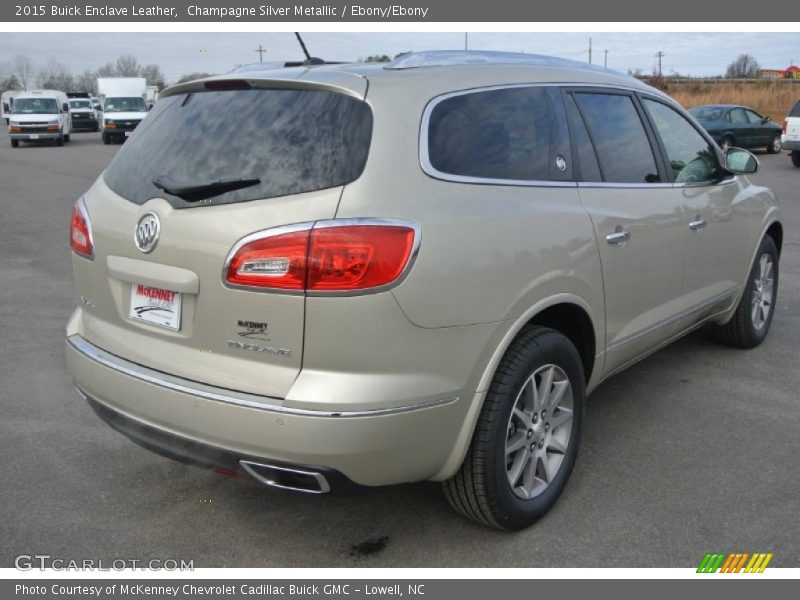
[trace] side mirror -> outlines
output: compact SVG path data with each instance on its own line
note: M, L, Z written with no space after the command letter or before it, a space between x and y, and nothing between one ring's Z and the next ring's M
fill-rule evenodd
M153 108L153 104L150 104L147 106L147 110L148 112L152 110Z
M726 163L726 169L730 172L736 174L752 174L758 171L759 164L757 158L750 152L740 148L733 147L728 149L725 155Z
M69 107L68 103L64 103L62 106L62 111L65 112L69 112Z
M768 116L762 118L762 124L765 124L773 120L772 119L772 118Z

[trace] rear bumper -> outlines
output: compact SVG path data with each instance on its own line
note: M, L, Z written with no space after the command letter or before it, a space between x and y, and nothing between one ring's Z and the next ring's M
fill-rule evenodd
M800 141L793 141L785 140L781 143L784 150L796 151L800 151Z
M334 413L283 407L283 400L241 393L181 379L115 357L94 346L78 335L67 337L67 364L76 386L106 422L147 448L185 462L242 471L241 460L323 473L331 488L347 488L353 485L376 486L424 480L433 477L451 454L463 421L463 413L458 398L446 398L439 401L398 408Z

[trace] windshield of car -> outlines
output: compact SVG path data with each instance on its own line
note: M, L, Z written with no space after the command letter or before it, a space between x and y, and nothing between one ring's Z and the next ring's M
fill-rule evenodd
M106 98L105 103L105 112L146 112L147 110L144 99L141 97L116 97L112 98Z
M790 112L788 116L791 117L800 117L800 101L798 101L795 105Z
M70 100L69 103L71 108L86 108L91 109L92 107L90 100Z
M699 120L712 121L720 119L723 113L722 109L714 107L696 107L689 111L695 118Z
M59 112L58 102L52 98L17 98L13 105L13 114L55 114Z
M159 101L119 152L105 173L105 181L114 192L139 205L155 197L164 197L176 208L195 206L180 190L208 187L209 182L244 182L248 185L219 185L212 195L204 191L205 204L223 204L276 197L337 187L354 181L363 171L369 151L372 129L372 111L365 102L344 94L318 90L263 89L259 90L207 91L170 96Z

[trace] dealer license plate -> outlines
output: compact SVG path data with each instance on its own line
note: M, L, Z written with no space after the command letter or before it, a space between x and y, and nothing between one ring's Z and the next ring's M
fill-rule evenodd
M31 134L29 137L29 139L34 140L38 140L39 138L39 134Z
M124 135L126 136L124 137L128 137L131 136L133 132L131 131L125 131Z
M182 293L175 292L142 284L132 284L131 289L131 298L129 316L132 320L143 322L177 331L180 330Z

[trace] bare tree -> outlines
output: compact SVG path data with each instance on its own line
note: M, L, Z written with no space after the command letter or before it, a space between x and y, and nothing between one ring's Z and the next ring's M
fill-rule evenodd
M163 89L165 85L164 76L159 66L155 64L151 64L141 68L141 76L146 78L148 86L158 86L159 90Z
M725 78L734 78L741 79L758 78L760 70L760 66L756 59L750 55L746 54L740 54L737 59L728 65L725 74Z
M141 77L142 68L135 57L131 55L123 55L118 58L116 62L116 75L120 77Z
M97 73L87 69L75 78L75 91L82 92L88 92L91 94L95 92L95 88Z
M26 55L15 55L12 60L12 66L13 72L23 89L27 89L29 84L33 84L33 78L35 74L35 66L32 60Z
M211 76L211 74L202 72L195 72L182 76L177 82L178 84L199 79L205 78Z
M104 65L98 68L96 72L97 77L112 77L117 76L116 66L113 63L109 62Z
M51 57L39 71L38 78L39 87L46 89L55 89L63 91L73 91L74 85L74 80L71 71L68 66Z

